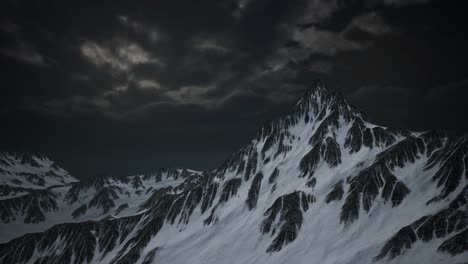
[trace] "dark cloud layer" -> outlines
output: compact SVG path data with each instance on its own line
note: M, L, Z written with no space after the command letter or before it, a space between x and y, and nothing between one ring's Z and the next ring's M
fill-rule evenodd
M345 95L349 101L364 110L374 122L389 126L417 129L446 129L466 131L468 127L467 116L468 61L466 17L467 5L465 1L379 0L356 1L320 0L269 1L265 0L201 1L69 1L10 1L0 4L0 69L3 81L0 102L0 116L2 123L0 147L7 150L41 151L49 154L61 162L79 177L88 177L98 173L124 174L164 167L214 168L227 156L253 137L256 129L262 122L284 113L313 79L320 78Z

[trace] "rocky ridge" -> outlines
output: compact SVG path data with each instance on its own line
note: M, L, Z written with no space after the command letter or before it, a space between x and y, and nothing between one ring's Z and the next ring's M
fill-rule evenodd
M468 173L468 139L467 135L451 136L442 132L416 132L379 126L368 122L362 114L348 104L342 96L330 91L321 83L315 83L297 103L292 112L261 127L255 139L231 156L216 171L198 172L186 170L166 171L154 176L138 176L119 178L97 178L87 182L74 183L64 194L64 201L71 205L79 203L72 215L77 219L91 209L109 217L98 220L59 224L39 233L27 234L0 245L0 262L5 263L87 263L91 262L112 263L156 263L160 262L183 263L190 258L193 263L220 262L242 253L241 263L280 263L285 258L297 264L313 259L320 263L359 263L382 262L408 263L421 262L424 255L432 263L454 262L466 259L468 249L466 241L468 225L467 203ZM165 184L150 185L159 179ZM132 191L127 198L123 198L131 187ZM134 200L138 191L142 198ZM228 241L229 247L219 241Z

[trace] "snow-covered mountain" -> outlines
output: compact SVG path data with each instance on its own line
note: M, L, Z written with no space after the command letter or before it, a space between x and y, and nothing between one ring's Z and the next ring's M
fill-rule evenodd
M8 234L0 246L0 263L279 263L462 263L468 261L468 135L456 136L434 131L418 132L383 127L368 122L361 113L346 103L344 98L326 89L323 84L317 83L300 99L291 113L261 127L255 139L230 157L217 170L202 172L187 170L163 170L152 175L138 175L120 178L99 177L85 182L69 182L61 185L16 193L16 199L40 191L47 191L54 195L35 194L34 204L44 213L37 221L26 221L29 212L8 197L0 199L1 234ZM26 229L40 232L30 233Z
M127 216L137 213L141 204L150 198L153 190L182 183L184 179L200 173L192 170L172 169L163 169L149 175L137 175L115 178L101 176L82 181L78 181L48 158L40 155L24 154L15 154L3 153L2 158L10 163L4 163L0 178L0 228L0 242L6 242L18 236L33 232L43 231L56 224L70 222L79 222L119 216ZM22 162L26 156L31 162ZM40 184L36 184L36 179L40 179ZM34 182L26 182L31 178Z
M77 181L76 179L69 175L70 174L47 157L39 154L23 153L0 153L0 188L4 188L8 186L12 188L35 189L41 189L57 185L63 185ZM2 196L8 195L4 192L1 192Z

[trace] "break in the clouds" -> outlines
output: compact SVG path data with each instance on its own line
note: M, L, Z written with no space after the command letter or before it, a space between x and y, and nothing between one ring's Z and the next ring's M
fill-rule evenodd
M165 66L162 62L155 58L153 58L151 54L143 49L135 43L129 43L125 41L115 41L118 43L112 43L105 45L100 45L94 42L86 42L81 45L80 50L84 57L97 67L110 67L110 70L128 72L132 70L132 68L140 64L154 64L158 66Z
M200 154L206 165L229 152L220 148L224 139L230 142L246 142L259 123L286 111L316 78L322 79L367 113L377 124L418 129L441 128L466 130L468 126L462 117L468 110L462 101L466 88L467 51L466 28L459 26L466 24L466 4L461 1L390 0L334 1L322 0L264 1L258 0L196 1L141 1L135 4L124 1L101 2L87 1L53 1L45 5L40 1L18 1L2 3L0 26L1 39L0 52L3 78L0 114L11 118L7 132L11 142L25 145L26 141L21 133L22 124L34 122L43 136L30 141L27 146L37 146L60 135L69 135L82 145L65 139L59 144L50 143L47 148L59 149L88 146L115 147L117 152L129 151L136 145L142 144L158 148L168 142L178 142L177 137L186 137L188 141L173 148L181 150L197 143L223 155ZM96 136L96 142L85 144L86 131L93 131L98 128L106 132ZM225 136L215 145L209 139ZM71 131L71 124L80 124Z

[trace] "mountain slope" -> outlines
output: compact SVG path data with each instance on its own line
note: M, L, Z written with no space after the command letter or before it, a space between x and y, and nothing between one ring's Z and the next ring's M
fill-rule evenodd
M300 99L291 113L261 127L255 139L229 158L217 170L187 175L180 182L151 189L150 193L131 214L92 221L60 224L39 233L25 235L0 245L0 262L7 263L175 263L313 263L454 263L468 259L468 246L466 242L468 226L467 200L468 196L468 139L467 135L449 136L441 132L415 132L378 126L367 121L361 113L346 103L342 97L326 89L323 84L317 83ZM100 183L93 193L98 193L85 205L105 210L116 207L111 203L121 188L106 188L117 184ZM87 193L90 187L74 184L67 193L67 201L79 201L74 192ZM136 179L134 187L148 184ZM115 181L107 178L98 181Z
M0 153L0 186L1 190L7 186L20 189L24 188L35 189L41 189L57 185L62 185L77 181L76 179L69 175L70 174L47 157L39 154L21 153ZM3 196L8 194L2 193Z
M59 185L43 184L46 186L35 186L31 188L17 187L15 177L22 177L21 174L8 175L3 179L5 183L1 188L2 194L0 201L0 242L6 242L27 233L43 231L57 224L71 222L79 222L112 217L132 215L143 209L139 207L142 203L150 199L154 190L180 184L186 178L199 173L191 170L169 169L162 169L152 174L142 175L135 175L124 177L96 177L80 182L67 174L66 175L68 181ZM42 179L45 183L55 182L55 177L48 173L43 174L44 168L38 166L36 171L30 170L29 174ZM23 164L16 164L16 169L20 171L25 169ZM42 155L41 157L50 161L49 165L54 163ZM40 159L35 154L32 159ZM5 153L4 156L16 155ZM57 170L65 171L57 166Z

